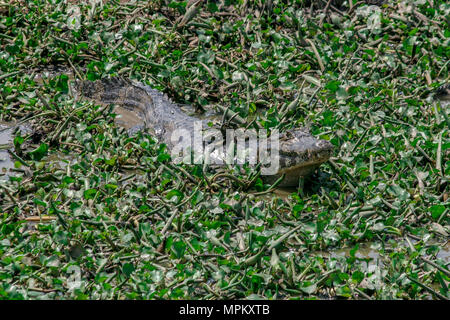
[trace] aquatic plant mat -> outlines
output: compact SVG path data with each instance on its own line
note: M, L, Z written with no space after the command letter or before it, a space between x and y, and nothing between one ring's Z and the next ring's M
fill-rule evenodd
M431 94L448 80L450 47L449 4L442 0L397 1L205 1L3 1L0 5L0 125L1 134L0 219L0 297L7 299L313 299L449 299L449 266L449 110ZM336 147L331 161L321 166L319 171L289 191L264 184L256 169L231 167L219 172L200 165L173 165L167 150L145 131L128 136L112 106L103 106L72 96L71 79L98 79L118 75L140 81L168 94L176 103L193 105L191 112L217 113L220 120L225 109L241 121L240 126L286 129L306 125L316 137L328 140Z

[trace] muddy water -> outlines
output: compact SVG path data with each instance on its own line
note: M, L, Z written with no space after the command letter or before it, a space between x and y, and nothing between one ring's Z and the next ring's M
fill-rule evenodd
M447 242L445 246L442 247L442 248L437 255L437 257L438 259L442 259L447 265L447 267L450 263L450 242Z
M13 147L13 132L14 126L10 123L0 122L0 179L9 176L12 172L9 170L14 168L14 161L11 157L7 150Z
M374 265L381 264L381 256L379 252L381 248L381 243L363 243L358 245L358 248L355 253L355 257L361 259L368 259L368 266ZM440 251L437 253L436 258L442 260L445 264L450 264L450 242L442 243L435 241L429 241L426 246L436 246L440 247ZM351 256L350 252L353 248L351 247L345 248L333 249L326 251L318 251L313 254L317 255L330 258L349 257ZM401 246L409 246L406 242ZM412 241L410 240L413 245L417 241ZM390 248L393 250L396 248Z
M0 122L0 179L6 180L10 176L14 176L15 160L8 151L13 149L13 144L15 125L14 123L6 122ZM72 155L65 155L61 153L54 153L47 156L45 160L60 168L65 168L69 162L76 157ZM22 131L22 135L30 131L30 129L25 126L19 126L20 130Z

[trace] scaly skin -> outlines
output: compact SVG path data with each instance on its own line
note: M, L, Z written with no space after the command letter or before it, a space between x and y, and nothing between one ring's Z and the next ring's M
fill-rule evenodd
M197 118L190 116L185 113L167 97L160 92L140 83L132 83L122 79L115 78L111 79L105 79L93 82L89 81L77 81L75 90L81 95L103 104L113 104L118 105L134 112L144 120L145 126L159 141L165 143L170 151L174 146L171 140L172 134L175 129L184 129L190 132L194 133L194 122L199 121ZM277 173L271 176L265 176L267 182L275 182L281 175L286 174L279 186L297 186L300 178L310 174L331 156L333 148L331 143L325 140L319 140L303 129L292 129L280 135L279 146L279 169ZM203 119L203 128L208 128L207 121Z

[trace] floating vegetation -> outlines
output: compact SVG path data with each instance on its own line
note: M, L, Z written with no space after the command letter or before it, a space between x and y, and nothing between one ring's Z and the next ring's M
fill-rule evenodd
M450 48L449 3L440 0L390 1L168 1L16 1L0 4L0 168L0 247L0 298L9 299L449 299L449 205L450 147L448 105L433 96L437 89L448 82ZM264 182L256 169L231 167L218 170L203 165L173 165L166 149L146 130L130 134L120 125L121 114L113 106L96 104L73 95L72 80L92 80L119 76L139 81L169 95L174 102L193 105L192 113L227 114L243 126L285 130L302 126L309 127L312 134L335 145L334 155L314 175L299 182L298 188L281 191Z

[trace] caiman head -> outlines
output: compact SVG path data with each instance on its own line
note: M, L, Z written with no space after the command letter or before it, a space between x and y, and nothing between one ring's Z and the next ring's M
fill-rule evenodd
M272 183L284 174L285 176L279 185L280 187L298 186L299 179L309 175L315 171L321 164L325 162L331 157L333 150L333 146L329 141L318 139L311 135L308 130L301 128L288 130L280 135L279 146L279 168L276 175L264 177L267 182Z

